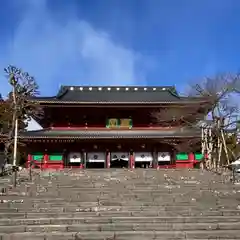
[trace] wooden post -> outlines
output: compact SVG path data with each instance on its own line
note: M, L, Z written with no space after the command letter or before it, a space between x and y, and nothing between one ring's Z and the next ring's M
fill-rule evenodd
M83 165L82 163L83 168L86 168L86 164L87 156L85 151L83 149Z
M153 162L152 167L156 169L158 168L158 156L156 148L154 148L153 153Z
M82 169L84 168L84 154L84 150L82 150L83 152L80 153L81 158L79 168Z
M62 161L62 169L64 169L66 165L66 149L64 149L62 155L63 156Z
M49 159L48 154L44 154L44 159L43 168L46 169L49 167L48 164L48 157Z
M189 168L193 168L194 167L195 157L194 153L189 153L188 155L188 159L189 163L188 166Z
M26 168L29 168L31 164L32 159L32 155L30 154L28 154L26 165Z
M105 168L110 168L110 163L111 165L110 161L111 155L110 156L110 152L111 151L107 150L106 155Z
M17 152L18 134L18 121L17 110L18 108L16 100L16 86L14 83L13 88L13 92L12 90L13 95L14 107L13 119L14 129L14 138L13 161L13 167L14 171L13 172L13 184L15 188L17 184L17 172L16 168L17 160ZM15 81L15 78L14 79Z
M171 156L170 165L171 168L176 166L176 149L173 148L171 152Z
M133 151L130 152L129 163L129 168L131 169L135 169L135 156Z
M227 148L225 137L222 128L221 130L221 134L223 145L227 160L227 164L230 165L230 161Z
M17 147L18 141L17 143L18 137L18 119L16 118L15 122L14 137L14 144L13 159L13 166L16 166L17 164Z

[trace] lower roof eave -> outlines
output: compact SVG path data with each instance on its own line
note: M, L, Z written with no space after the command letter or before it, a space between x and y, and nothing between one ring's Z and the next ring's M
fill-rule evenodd
M164 136L160 135L162 136L20 136L19 139L26 140L44 139L55 140L65 139L82 140L97 139L101 140L108 139L154 139L162 139L183 138L200 138L200 136L188 135L178 135L168 136Z

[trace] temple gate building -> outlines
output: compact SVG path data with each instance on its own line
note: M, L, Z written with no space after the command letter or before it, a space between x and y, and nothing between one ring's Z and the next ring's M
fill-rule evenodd
M173 142L180 143L188 139L201 139L200 129L186 128L179 126L167 126L153 121L151 113L160 109L181 108L183 112L187 109L197 108L208 100L197 98L191 98L180 96L174 87L169 86L157 87L132 87L121 86L117 87L69 86L62 86L56 96L50 97L37 97L31 100L38 103L43 109L45 117L35 120L44 128L40 130L22 132L19 136L20 140L26 143L26 150L28 154L28 161L34 161L37 166L44 168L64 168L68 167L81 168L113 168L117 167L136 168L140 167L159 168L180 168L182 167L193 168L195 163L201 158L201 153L178 153L174 147Z

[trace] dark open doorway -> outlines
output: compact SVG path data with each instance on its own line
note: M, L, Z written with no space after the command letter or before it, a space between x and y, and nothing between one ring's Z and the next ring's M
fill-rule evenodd
M128 168L129 166L129 154L124 152L118 152L116 153L111 153L111 158L110 167L113 168Z
M152 152L148 151L142 151L140 152L135 152L135 168L151 168L152 166L153 159L153 155Z
M103 162L86 162L86 168L93 168L91 169L97 168L95 169L101 168L105 168L105 163Z
M135 162L135 168L151 168L152 166L152 162L146 161L142 161L140 162Z
M113 168L128 168L128 161L122 160L121 159L117 160L111 161L110 167Z
M88 152L86 158L87 156L86 163L86 168L104 168L105 166L106 157L106 153L104 152Z

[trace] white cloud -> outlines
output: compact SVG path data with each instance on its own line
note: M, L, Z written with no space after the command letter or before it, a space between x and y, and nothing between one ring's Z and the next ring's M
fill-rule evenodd
M35 76L43 94L55 94L58 89L60 84L75 85L85 84L98 85L129 85L140 84L144 82L144 71L141 71L141 77L138 70L144 63L143 56L114 42L110 35L103 31L98 30L84 20L81 20L75 16L74 12L61 12L61 19L48 9L46 1L42 0L27 0L17 1L16 10L19 8L24 9L22 21L18 25L14 32L13 40L9 42L7 47L6 56L0 59L0 68L10 64L17 65Z

